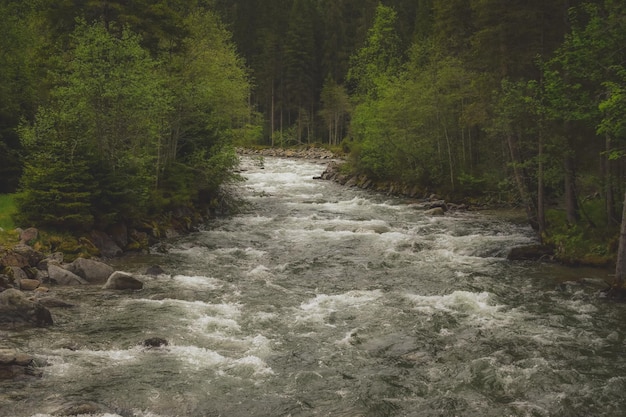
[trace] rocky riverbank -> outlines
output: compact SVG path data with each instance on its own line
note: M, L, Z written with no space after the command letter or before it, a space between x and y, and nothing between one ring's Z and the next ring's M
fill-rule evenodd
M260 148L258 149L242 148L237 149L237 153L240 155L266 157L279 157L292 158L315 159L329 160L334 159L341 158L341 156L336 154L329 150L324 148L309 146L302 146L304 147L292 148Z
M102 291L123 290L138 290L143 288L142 279L123 271L117 271L105 262L97 259L78 258L66 263L62 252L45 253L35 249L24 241L37 241L37 229L29 229L21 232L22 242L11 248L0 247L0 331L11 332L29 328L46 327L54 324L55 311L76 307L55 296L55 289L62 286L74 286L93 285L102 287ZM33 359L28 353L16 351L0 343L0 380L41 376ZM145 273L157 275L165 271L157 267L151 267Z

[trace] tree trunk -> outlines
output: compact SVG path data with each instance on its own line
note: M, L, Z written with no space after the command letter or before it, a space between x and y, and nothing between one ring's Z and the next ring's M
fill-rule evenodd
M543 151L543 132L540 130L538 141L538 160L537 183L537 218L538 230L541 241L543 242L543 236L546 229L545 210L545 197L544 174Z
M577 197L575 189L575 174L573 157L568 152L565 158L564 163L565 177L564 181L565 191L567 222L570 224L576 224L580 218Z
M626 277L626 193L625 191L624 200L620 232L619 243L616 266L614 287L619 290L622 286Z
M533 200L526 184L521 167L521 159L518 147L517 138L512 134L507 134L507 141L512 162L515 179L521 199L525 209L529 223L534 230L538 231L539 227L537 217L537 212L534 206Z
M607 226L609 229L616 224L617 215L615 211L615 199L613 185L612 164L609 155L612 145L610 136L607 133L605 140L605 146L606 158L604 158L605 194L605 203L607 222Z

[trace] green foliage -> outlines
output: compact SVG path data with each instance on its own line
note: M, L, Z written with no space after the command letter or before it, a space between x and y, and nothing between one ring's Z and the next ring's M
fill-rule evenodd
M396 31L397 14L393 9L379 3L377 7L374 22L367 35L366 44L351 57L350 68L347 75L347 79L352 85L357 96L376 98L379 89L385 85L389 78L397 74L400 68L402 52L400 50L400 41Z
M547 220L550 226L549 233L544 239L544 243L554 246L557 259L563 262L573 264L584 264L601 266L614 262L617 238L617 230L608 229L604 227L593 227L586 220L572 226L567 221L565 212L558 210L547 210ZM595 200L584 204L590 220L600 222L596 224L600 226L605 219L602 200Z
M231 144L235 139L255 131L247 105L249 86L246 72L219 20L209 12L199 12L188 15L184 25L189 34L181 46L181 52L164 63L155 60L141 44L141 39L127 27L118 29L114 22L88 24L80 21L72 35L72 47L66 54L65 63L57 68L55 85L46 104L40 107L32 124L24 123L20 132L22 145L29 155L21 183L22 192L17 200L20 224L56 229L85 230L94 227L102 228L119 221L133 222L179 206L208 203L211 195L217 194L221 185L231 180L237 160Z
M16 211L15 196L11 194L0 194L0 229L6 231L11 230L15 227L13 221L12 217Z

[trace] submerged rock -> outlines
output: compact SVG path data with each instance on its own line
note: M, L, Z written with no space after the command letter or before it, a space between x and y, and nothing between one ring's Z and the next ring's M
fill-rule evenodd
M152 275L156 276L158 275L165 274L166 273L164 269L158 265L153 265L149 267L148 267L145 273L147 275Z
M142 345L149 348L167 346L169 344L167 340L163 338L157 337L152 337L154 338L149 338L143 341Z
M15 379L29 376L33 376L37 377L41 376L41 372L38 372L35 368L35 362L32 356L22 353L12 349L0 349L0 380Z
M125 272L120 271L116 271L109 277L107 281L103 287L103 289L108 289L123 290L130 289L134 290L143 288L143 282L137 279L130 274Z
M70 404L63 407L59 409L52 414L55 416L66 416L93 415L102 413L108 411L100 405L95 403L89 402L83 402L85 403Z

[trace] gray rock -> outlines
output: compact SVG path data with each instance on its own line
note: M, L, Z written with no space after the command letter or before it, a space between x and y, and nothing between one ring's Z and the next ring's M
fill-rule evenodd
M96 231L91 231L90 238L94 245L99 249L102 256L108 258L116 257L122 254L123 250L115 243L113 239L104 232Z
M143 288L143 282L137 279L130 274L126 272L116 271L109 277L107 281L103 287L103 289L108 289L123 290L130 289L134 290Z
M149 267L146 270L145 274L147 275L151 275L155 276L167 273L163 269L163 268L158 265L153 265Z
M48 272L50 281L59 285L75 285L85 284L89 283L79 276L61 267L54 264L48 264Z
M41 372L36 372L34 368L34 359L32 356L10 349L0 349L0 380L15 379L27 376L41 376Z
M38 302L42 305L48 308L70 308L74 307L74 305L54 297L42 297L37 299Z
M112 267L102 262L90 259L78 258L71 263L65 266L65 269L82 278L90 283L104 283L114 271Z
M536 244L534 245L530 245L512 248L508 254L507 257L508 260L516 261L527 260L540 260L545 259L549 260L554 254L553 248L545 245Z
M25 271L21 268L13 266L9 267L11 271L11 275L13 278L14 282L18 282L24 279L28 279L28 276Z
M0 328L10 329L24 327L33 327L31 326L42 327L52 325L53 321L49 310L39 303L28 299L21 291L14 289L8 289L0 293Z
M20 243L24 244L28 244L31 242L35 241L38 237L38 229L31 227L20 231Z
M154 337L146 339L142 342L143 346L150 348L168 346L169 343L166 339L158 337Z
M25 244L21 243L17 245L11 250L16 253L24 257L27 261L29 266L37 266L38 263L45 258L45 255L41 252L35 250L31 247Z
M426 215L435 216L444 216L445 214L445 212L443 208L441 207L437 207L424 211L425 216Z

